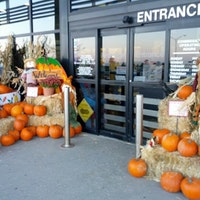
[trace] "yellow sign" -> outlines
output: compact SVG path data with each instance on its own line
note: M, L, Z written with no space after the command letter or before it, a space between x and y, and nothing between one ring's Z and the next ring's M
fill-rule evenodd
M93 110L85 99L83 99L79 105L78 108L78 112L83 121L86 122L91 116L94 112Z

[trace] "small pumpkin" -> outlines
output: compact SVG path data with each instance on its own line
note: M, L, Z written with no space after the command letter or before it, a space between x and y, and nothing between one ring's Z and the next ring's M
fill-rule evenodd
M23 121L25 121L25 125L29 124L28 123L29 118L27 114L22 113L22 114L17 115L15 119L25 120Z
M181 183L181 190L185 197L191 200L196 200L200 199L200 179L193 177L187 177L183 179Z
M41 138L44 138L49 136L49 126L47 125L39 125L38 127L37 125L36 132L37 136Z
M82 125L80 123L79 125L74 127L74 130L75 134L80 134L82 131Z
M0 84L0 94L4 94L9 93L15 91L13 89L3 84Z
M12 107L11 110L11 115L12 117L16 117L18 115L23 113L23 107L19 105L16 105Z
M0 119L5 118L9 117L8 116L8 113L3 109L1 110L0 111Z
M15 143L15 139L14 136L10 135L6 134L8 135L2 135L1 138L1 144L4 146L9 146Z
M180 139L186 138L190 138L191 134L186 131L184 133L183 131L180 135Z
M22 129L20 134L20 138L24 141L28 141L32 139L33 137L33 135L31 131L29 130L31 129L29 129L26 127Z
M19 131L20 131L25 127L26 123L24 120L20 119L15 119L14 122L13 126L14 128L15 129Z
M35 135L36 137L36 131L37 127L32 125L33 126L29 126L25 127L29 130L30 130L34 137Z
M34 108L34 115L38 116L42 116L46 115L47 111L47 109L45 105L35 105Z
M3 109L9 114L7 115L11 115L11 110L13 106L14 108L15 104L11 103L8 103L3 105Z
M191 157L197 154L198 150L198 146L196 142L189 138L184 138L180 140L178 144L178 151L180 154L181 155L185 157Z
M62 137L63 133L63 129L60 125L56 124L54 125L50 125L49 129L49 133L50 137L56 139Z
M152 137L156 137L156 142L159 144L161 144L163 136L171 132L169 131L171 130L165 129L157 129L153 131Z
M171 152L176 151L178 146L179 140L179 136L173 133L168 133L170 134L167 134L163 137L162 142L161 144L164 149L169 152Z
M173 171L165 171L167 172L163 172L160 179L160 184L163 189L168 192L173 192L171 193L179 192L181 189L181 181L183 180L184 176L183 177L182 173Z
M14 137L15 141L18 141L20 138L20 132L17 130L9 130L8 133L8 135L12 135Z
M177 95L180 99L185 99L190 96L193 91L193 90L192 86L188 85L184 85L186 86L181 86L181 87L178 92Z
M127 169L128 167L128 172L133 176L139 178L144 176L145 174L146 176L147 169L147 165L145 161L146 160L144 160L140 158L136 159L138 158L132 158L128 163Z
M25 103L27 104L24 104L23 109L24 107L24 113L28 115L33 115L34 113L34 105L29 103Z

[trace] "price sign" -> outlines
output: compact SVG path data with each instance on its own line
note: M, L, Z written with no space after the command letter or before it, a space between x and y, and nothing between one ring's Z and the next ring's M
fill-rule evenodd
M169 107L168 105L169 109L169 116L173 116L186 117L188 116L188 108L182 104L184 104L184 101L175 101L171 100L173 101L169 101Z

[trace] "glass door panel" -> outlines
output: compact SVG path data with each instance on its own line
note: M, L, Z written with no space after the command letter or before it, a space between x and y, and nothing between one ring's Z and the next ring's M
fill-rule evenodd
M118 35L106 36L102 36L101 62L101 87L100 85L101 93L101 130L107 130L110 134L114 134L123 137L126 133L126 95L125 82L127 74L127 34L120 34Z

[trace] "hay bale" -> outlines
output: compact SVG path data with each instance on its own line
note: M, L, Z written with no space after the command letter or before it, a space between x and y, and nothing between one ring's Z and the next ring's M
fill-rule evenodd
M191 132L193 128L193 126L191 123L191 115L190 111L187 117L183 117L169 116L168 110L169 112L169 107L168 105L170 100L172 100L172 99L168 97L160 101L158 112L158 128L166 128L170 130L170 131L178 134L178 135L183 132L188 131L186 132ZM175 100L174 98L173 100Z
M47 125L49 126L53 124L57 124L62 126L63 128L64 126L64 113L62 113L58 114L51 115L39 116L41 117L33 115L29 116L29 120L28 125L38 126L39 125Z
M55 94L50 96L45 96L41 95L43 96L33 97L26 97L25 101L29 103L31 103L35 105L45 105L47 108L47 114L56 114L63 113L64 111L62 96L62 93L57 93L59 94Z
M144 148L141 153L141 158L143 158L146 162L148 166L148 168L146 178L157 181L159 182L161 176L164 171L171 170L175 171L180 172L185 176L189 176L191 177L193 176L197 178L200 178L199 168L200 164L200 156L189 157L185 157L181 156L180 155L178 151L174 152L168 152L164 150L161 146L156 146L153 148Z
M1 119L0 122L1 131L0 132L0 136L8 133L8 131L13 129L14 118L10 116L9 117Z

